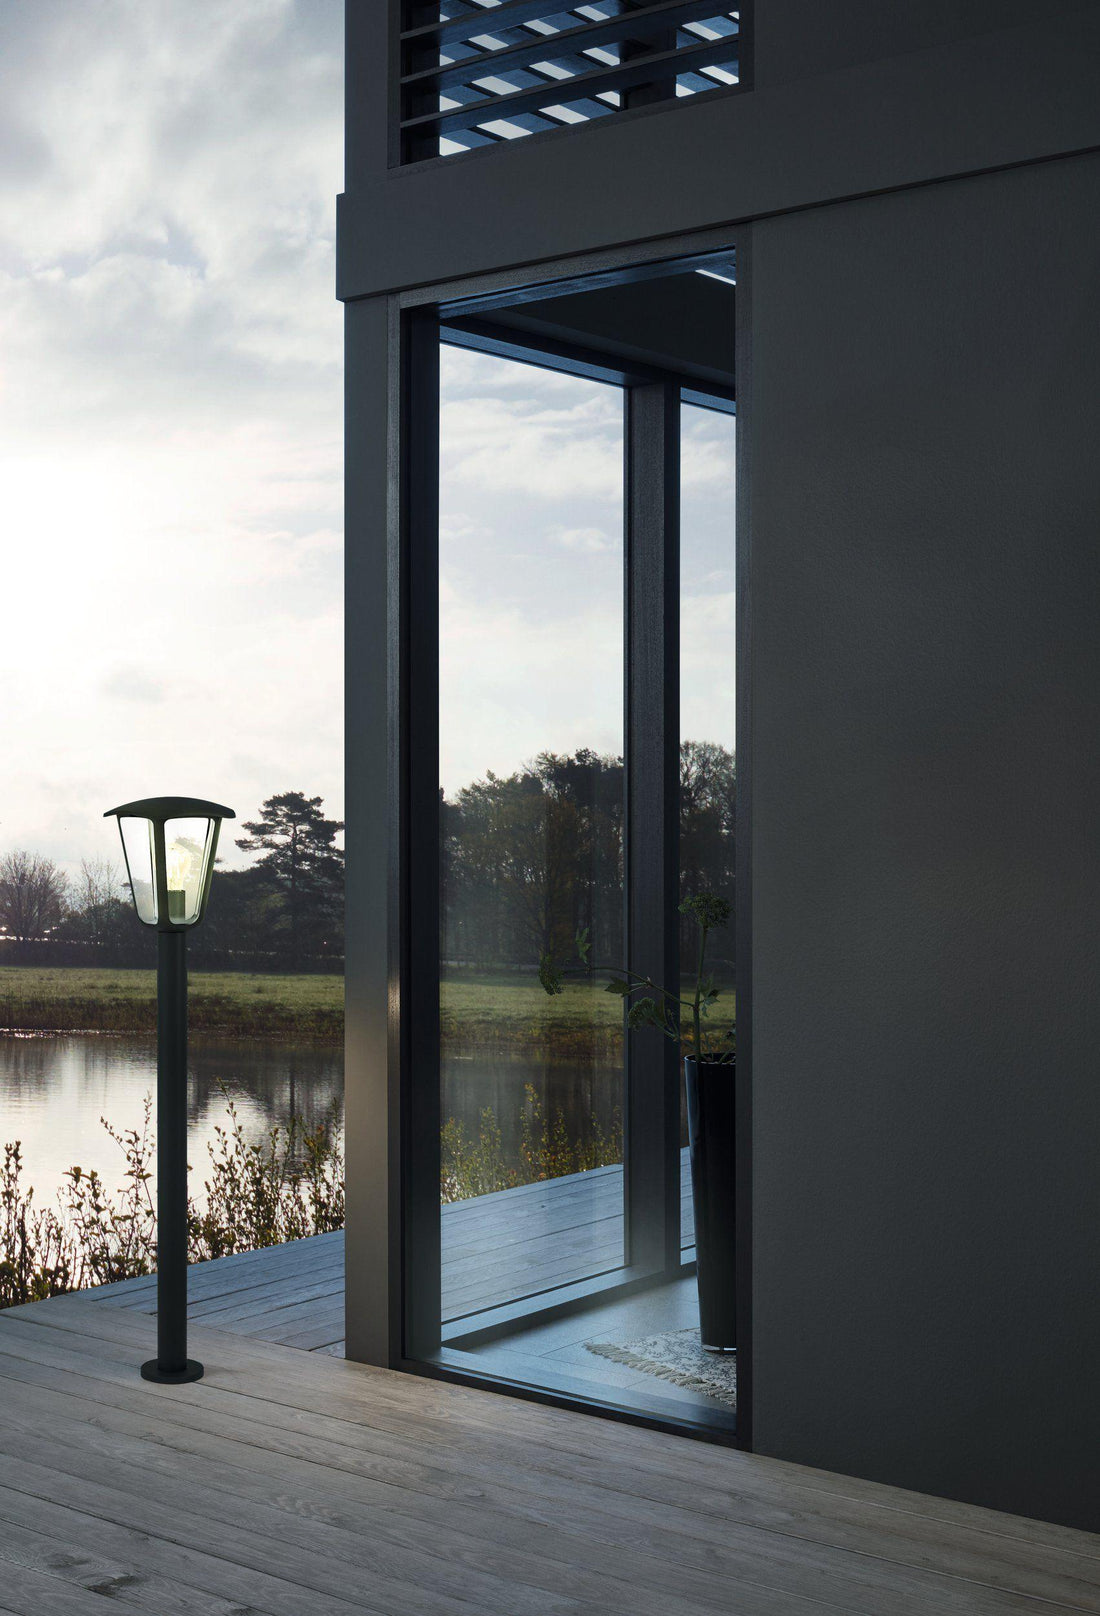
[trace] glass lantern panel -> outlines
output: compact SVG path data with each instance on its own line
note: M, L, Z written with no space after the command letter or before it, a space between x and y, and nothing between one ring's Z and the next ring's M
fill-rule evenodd
M133 897L139 920L146 925L156 925L158 917L155 874L154 829L152 821L145 818L122 817L119 822L124 851Z
M175 925L191 925L199 919L211 846L214 821L205 817L168 819L165 825L165 857L167 881L168 919Z

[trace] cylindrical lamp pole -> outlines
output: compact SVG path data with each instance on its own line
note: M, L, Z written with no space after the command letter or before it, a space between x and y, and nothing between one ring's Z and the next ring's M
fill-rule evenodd
M202 920L209 893L221 820L234 817L231 809L193 798L156 798L127 804L109 813L118 818L131 889L139 919L158 933L157 1235L157 1357L142 1364L141 1375L148 1381L177 1384L198 1380L203 1374L202 1364L187 1357L188 1186L187 1177L187 930Z
M202 1377L203 1365L187 1357L187 1261L188 1255L187 1116L187 931L158 931L157 1238L157 1357L142 1364L142 1378L158 1382L183 1383Z

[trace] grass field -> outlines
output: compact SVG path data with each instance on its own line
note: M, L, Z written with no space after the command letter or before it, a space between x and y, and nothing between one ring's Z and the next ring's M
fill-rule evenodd
M515 978L457 977L444 982L441 997L441 1029L445 1045L530 1054L536 1058L549 1049L558 1060L617 1059L622 1037L622 1000L606 992L603 982L567 982L563 993L549 998L533 977ZM723 992L706 1026L717 1036L733 1021L735 1000L732 990ZM693 992L693 984L684 983L683 993Z
M549 997L532 976L518 979L470 977L444 981L441 993L441 1033L445 1051L466 1047L502 1053L528 1053L534 1057L551 1048L559 1060L613 1058L621 1042L622 1002L606 993L600 984L568 983L563 994Z
M0 967L0 1030L19 1030L143 1032L156 1030L156 972L151 970L12 967ZM190 975L189 1020L192 1030L225 1032L244 1037L265 1036L335 1040L343 1036L343 976L334 975L263 975L195 972Z
M549 998L533 977L463 977L446 981L442 988L441 1027L445 1049L465 1048L542 1057L550 1049L558 1060L614 1059L621 1043L622 1001L604 991L602 984L568 983L563 994ZM72 1031L153 1032L156 1025L156 974L150 970L0 966L0 1031ZM332 975L265 975L194 972L190 978L189 1021L194 1031L214 1031L244 1037L271 1037L336 1040L342 1036L344 1014L343 977ZM711 1025L715 1031L726 1025L734 1007L732 995L723 997Z

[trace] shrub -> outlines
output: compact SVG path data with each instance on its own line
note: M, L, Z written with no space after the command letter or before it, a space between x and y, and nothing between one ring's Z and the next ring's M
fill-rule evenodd
M5 1144L3 1165L0 1171L0 1308L36 1301L74 1287L73 1242L54 1211L33 1206L33 1190L23 1191L20 1182L22 1163L20 1142Z
M517 1159L508 1161L503 1146L501 1129L491 1106L481 1112L478 1138L471 1139L462 1123L452 1118L443 1124L441 1139L441 1201L449 1203L525 1184L563 1176L622 1161L622 1117L617 1113L608 1132L593 1117L585 1138L571 1138L564 1115L559 1109L546 1116L535 1088L528 1083L521 1125L521 1140Z
M20 1142L6 1144L0 1178L0 1309L156 1271L156 1211L153 1193L151 1099L146 1099L142 1126L119 1133L103 1118L103 1126L122 1151L126 1166L120 1191L109 1193L99 1172L70 1167L55 1209L35 1206L33 1189L21 1186L22 1159ZM248 1143L233 1103L227 1100L228 1125L216 1128L216 1143L209 1146L211 1177L205 1182L206 1204L201 1211L192 1201L188 1213L190 1261L197 1262L330 1231L344 1225L343 1154L335 1115L310 1130L296 1117L285 1127L272 1127L263 1143Z

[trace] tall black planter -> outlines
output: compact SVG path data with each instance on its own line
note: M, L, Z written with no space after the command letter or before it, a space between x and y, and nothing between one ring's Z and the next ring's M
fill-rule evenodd
M684 1059L696 1245L701 1343L709 1351L732 1351L736 1345L736 1306L734 1258L735 1226L734 1102L735 1092L735 1064L731 1061L699 1061Z

